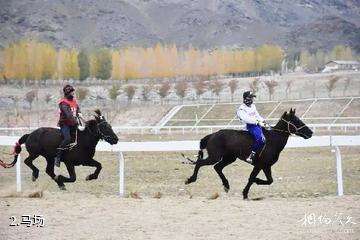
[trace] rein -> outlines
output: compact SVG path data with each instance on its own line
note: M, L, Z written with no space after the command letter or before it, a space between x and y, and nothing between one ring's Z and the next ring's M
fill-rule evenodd
M278 131L279 132L289 133L287 134L293 135L297 134L307 137L306 135L298 131L300 130L305 127L306 127L305 123L303 126L299 127L298 127L290 121L288 121L283 118L281 118L281 121L285 121L283 122L287 123L287 131L285 130L274 128L271 129ZM292 126L295 130L295 132L291 132L290 126Z

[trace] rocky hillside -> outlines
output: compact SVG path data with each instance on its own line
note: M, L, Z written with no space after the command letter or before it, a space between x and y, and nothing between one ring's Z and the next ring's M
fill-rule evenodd
M92 0L0 0L0 48L19 38L30 37L52 42L57 46L74 47L123 47L131 45L149 46L159 42L166 43L175 43L179 45L191 45L203 48L211 48L221 46L241 47L246 46L253 46L266 43L276 43L285 48L315 48L330 49L337 44L349 44L360 53L360 0L264 0L119 0L115 1L107 0L102 1Z

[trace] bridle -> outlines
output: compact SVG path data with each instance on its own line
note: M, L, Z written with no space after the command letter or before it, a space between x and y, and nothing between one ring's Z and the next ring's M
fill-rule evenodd
M99 127L102 124L106 123L106 121L102 121L96 124L96 133L95 133L89 128L88 128L91 135L95 136L93 137L98 137L103 140L108 141L109 139L109 141L113 138L109 135L107 135L102 132Z
M299 131L300 130L305 127L307 126L305 124L299 127L298 127L290 121L287 120L283 118L281 118L280 121L285 121L283 122L287 123L287 131L285 130L274 128L271 129L281 132L284 132L289 134L292 135L298 134L304 137L308 138L310 137L305 134ZM295 130L295 132L292 132L290 128L291 125Z

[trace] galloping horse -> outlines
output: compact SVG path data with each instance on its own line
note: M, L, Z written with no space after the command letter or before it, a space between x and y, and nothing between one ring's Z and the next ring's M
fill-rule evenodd
M200 149L197 161L193 161L189 159L195 166L193 175L185 181L185 184L189 184L196 181L199 168L206 165L211 165L215 164L214 169L218 174L222 181L225 191L228 192L230 188L229 183L222 171L224 167L232 163L238 158L244 161L250 152L251 146L253 139L247 131L231 130L224 129L204 137L200 142ZM312 132L295 114L295 110L291 109L289 113L284 112L277 124L270 130L264 130L264 134L266 138L266 143L264 147L257 155L252 165L254 166L249 178L246 186L243 191L243 198L247 200L249 190L252 184L255 183L259 185L270 185L273 181L271 170L271 166L277 162L280 153L284 148L287 142L289 135L294 134L307 139L312 136ZM262 169L265 174L267 180L263 180L256 177ZM203 159L203 149L206 148L208 155L207 159Z
M8 164L0 160L0 165L6 168L13 167L16 163L21 150L21 146L24 142L29 155L23 162L32 169L32 180L35 182L39 175L39 169L33 165L33 161L39 156L43 156L47 162L46 172L58 185L61 190L66 190L64 182L75 182L76 180L75 166L81 165L86 166L97 167L94 173L87 176L85 180L92 180L97 178L102 168L102 164L93 159L96 146L99 140L102 139L111 144L115 144L118 142L118 138L113 131L111 126L101 114L100 110L95 110L95 118L86 122L84 131L77 131L77 144L65 152L62 160L65 164L69 174L69 177L65 177L61 175L55 175L54 170L54 158L62 139L60 129L43 127L36 130L28 134L23 135L16 144L14 148L14 159L12 163Z

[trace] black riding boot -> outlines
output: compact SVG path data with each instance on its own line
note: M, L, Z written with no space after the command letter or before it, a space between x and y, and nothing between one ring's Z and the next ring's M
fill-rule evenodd
M58 150L56 157L54 158L55 164L56 167L60 167L60 165L62 158L63 154L63 150L59 149Z

